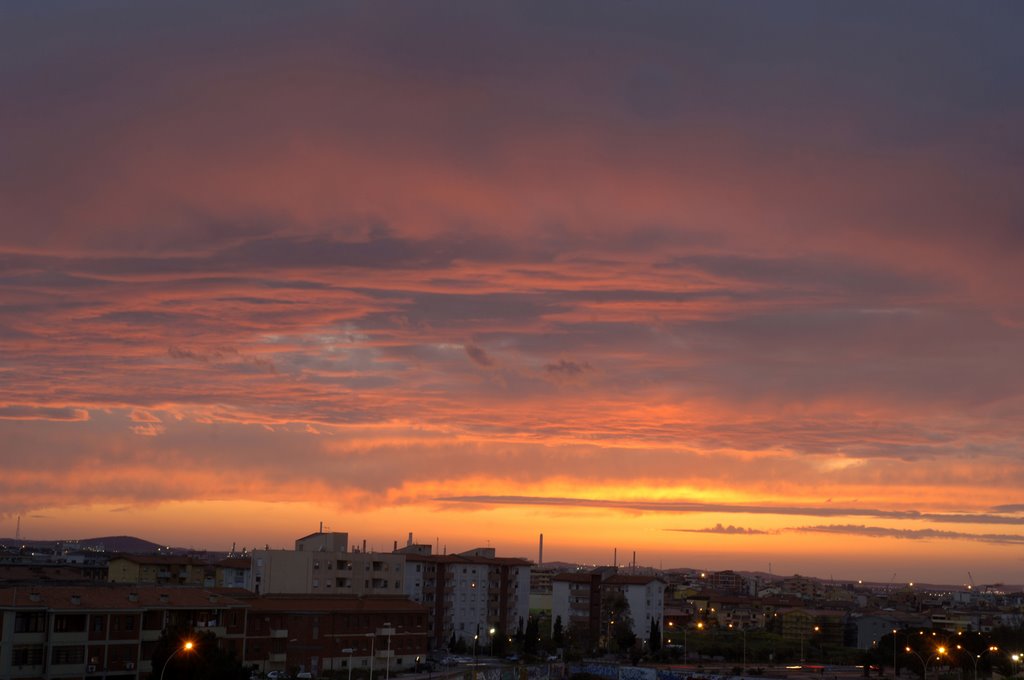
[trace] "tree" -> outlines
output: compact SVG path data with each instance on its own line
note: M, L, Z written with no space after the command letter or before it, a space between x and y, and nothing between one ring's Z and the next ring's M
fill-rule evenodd
M523 648L524 654L535 654L539 641L539 623L535 617L530 616L527 622L524 634Z
M659 624L653 617L650 622L649 643L649 647L652 653L657 653L661 648L661 633Z
M606 592L601 604L602 620L608 648L625 651L634 646L636 642L636 636L633 630L633 622L628 601L623 593L611 590Z
M250 673L233 654L221 648L217 637L212 631L193 631L188 628L166 628L157 641L151 658L154 677L159 678L162 672L165 680L248 680ZM189 640L192 644L192 648L186 651L185 644Z
M564 645L564 634L561 616L560 615L555 618L552 629L552 641L556 648L563 647Z

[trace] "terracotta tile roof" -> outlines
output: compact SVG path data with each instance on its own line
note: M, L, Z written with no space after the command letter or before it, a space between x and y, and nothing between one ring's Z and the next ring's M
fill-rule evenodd
M655 582L664 582L661 578L651 575L649 576L616 574L606 579L605 583L613 585L646 585Z
M142 565L200 565L204 563L189 556L140 555L132 554L118 554L110 557L110 562L120 559Z
M453 564L480 565L498 565L521 566L530 566L532 563L526 559L509 557L494 557L496 558L466 556L454 554L444 555L426 555L411 553L404 554L407 562L425 562Z
M216 563L216 566L221 567L235 569L251 569L252 559L248 557L234 557L232 558L225 558Z
M267 612L286 612L309 611L326 612L335 611L365 613L427 613L429 609L402 596L308 595L301 594L297 595L272 594L259 596L254 595L247 601L252 611Z
M247 604L236 595L248 592L236 589L214 589L103 583L68 586L25 586L0 588L0 609L12 607L43 608L58 610L125 610L155 608L178 609L192 609L242 607Z
M594 579L595 575L588 573L564 573L556 575L551 578L552 581L570 582L581 583L589 583Z

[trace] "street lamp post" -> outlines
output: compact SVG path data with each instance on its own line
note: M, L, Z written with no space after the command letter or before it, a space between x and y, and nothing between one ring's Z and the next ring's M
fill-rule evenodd
M490 641L490 656L494 657L494 638L496 631L496 627L492 627L489 629Z
M385 672L385 679L389 680L391 649L391 638L396 632L389 622L385 622L382 628L377 630L375 634L384 635L387 637L387 650L385 656L386 671Z
M977 680L978 676L978 662L985 653L998 651L999 647L992 645L987 648L987 649L976 655L970 652L967 653L967 656L972 662L974 672L973 679ZM957 650L967 651L961 645L956 645Z
M375 651L375 643L376 633L366 633L365 636L371 638L371 648L369 670L369 676L370 680L373 680L373 670Z
M800 637L800 661L802 665L805 662L804 647L806 633ZM815 625L812 631L816 633L820 631L820 626Z
M340 651L348 655L348 663L347 661L348 669L348 680L352 680L352 657L354 650L353 648L345 648Z
M742 653L743 660L742 665L743 673L745 676L747 666L746 653L746 632L745 628L741 628L742 637L743 643L743 655Z
M160 680L163 680L166 669L171 659L179 652L185 651L186 652L193 650L195 644L191 641L186 641L183 645L175 649L166 659L161 671Z
M930 653L927 660L907 645L905 651L914 655L921 661L923 672L923 680L927 680L927 673L928 665L933 659L938 659L945 655L947 651L945 647L941 646L936 649L934 658Z

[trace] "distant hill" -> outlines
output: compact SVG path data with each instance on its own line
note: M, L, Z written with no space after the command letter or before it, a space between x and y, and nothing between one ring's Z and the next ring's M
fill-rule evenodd
M141 554L153 553L166 547L140 538L129 536L112 536L82 539L77 542L84 548L101 549L110 552Z
M31 548L54 549L60 544L77 543L84 549L89 549L108 552L117 552L137 554L147 554L154 553L166 547L146 540L130 536L108 536L74 540L35 540L7 538L0 538L0 546L6 546L12 548L23 546Z

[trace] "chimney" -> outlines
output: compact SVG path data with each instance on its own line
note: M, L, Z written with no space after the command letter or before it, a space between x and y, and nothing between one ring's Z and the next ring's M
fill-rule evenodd
M538 566L543 566L543 544L544 538L543 533L540 533L539 538L539 549L538 562Z
M362 546L362 552L365 553L366 553L367 546L367 542L366 539L363 539Z
M412 546L413 544L413 532L409 531L411 532L408 533L407 546Z
M394 540L393 548L393 552L397 552L398 548L398 544L397 540Z

